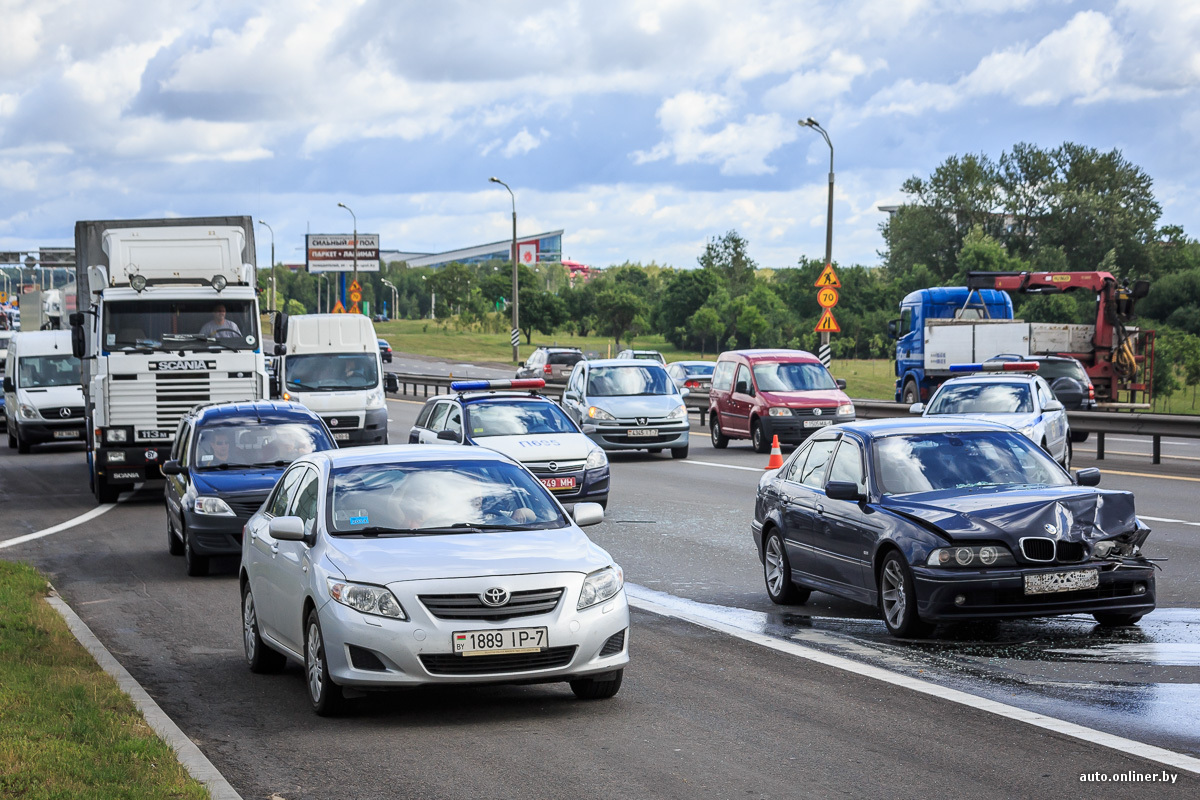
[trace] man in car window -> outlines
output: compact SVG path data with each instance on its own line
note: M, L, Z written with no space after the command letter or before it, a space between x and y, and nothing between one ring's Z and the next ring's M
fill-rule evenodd
M214 431L210 439L211 459L207 460L206 466L214 466L231 463L232 439L232 432L227 430L219 429Z
M217 303L212 310L213 319L204 324L200 330L198 335L208 338L232 338L241 336L240 328L235 322L226 318L226 309L224 303Z

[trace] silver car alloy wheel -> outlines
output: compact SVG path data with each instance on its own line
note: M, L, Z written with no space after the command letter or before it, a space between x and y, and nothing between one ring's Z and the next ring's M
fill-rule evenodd
M898 628L903 621L905 615L907 599L905 591L904 576L899 563L893 560L885 565L882 578L882 605L888 624L893 628Z
M252 662L256 654L257 638L255 633L256 621L256 615L252 593L247 589L244 600L243 615L244 639L245 652L247 660Z
M783 555L780 549L779 538L772 535L768 540L766 547L764 561L768 586L772 595L777 596L781 594L784 582Z
M319 627L314 623L309 626L307 648L307 673L310 695L314 703L319 703L321 699L323 690L324 671L321 636Z

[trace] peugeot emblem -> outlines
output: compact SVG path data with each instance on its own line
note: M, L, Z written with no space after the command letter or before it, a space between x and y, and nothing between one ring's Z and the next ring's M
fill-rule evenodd
M637 424L642 425L646 425L648 421L648 418L644 417L638 417L637 419L636 417Z
M820 408L814 408L812 412L814 417L815 416L821 416L823 412L824 411Z
M493 587L486 590L480 597L484 604L491 607L498 607L506 605L508 603L510 595L509 591L500 587Z
M337 427L339 423L337 418L335 417L336 418L331 418L329 421L329 426L332 427Z
M555 472L558 470L558 466L556 462L552 461L548 463L548 468L551 472Z
M69 407L62 407L59 412L59 416L62 418L69 418L71 415L71 411Z

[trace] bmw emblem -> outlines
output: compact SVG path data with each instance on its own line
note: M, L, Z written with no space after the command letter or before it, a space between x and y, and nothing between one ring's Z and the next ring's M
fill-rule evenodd
M488 589L479 596L485 605L492 607L498 607L506 605L509 601L510 595L509 591L501 587L493 587Z
M812 412L813 416L820 416L823 414L823 410L820 408L814 408Z

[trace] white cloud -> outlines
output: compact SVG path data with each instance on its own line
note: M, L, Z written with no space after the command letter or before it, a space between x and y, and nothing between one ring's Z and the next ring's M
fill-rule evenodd
M502 151L504 156L508 158L526 154L539 147L549 134L545 129L541 129L538 136L531 135L526 128L522 128L507 144Z
M38 184L38 173L33 164L28 161L15 161L0 159L0 189L7 191L36 191Z

